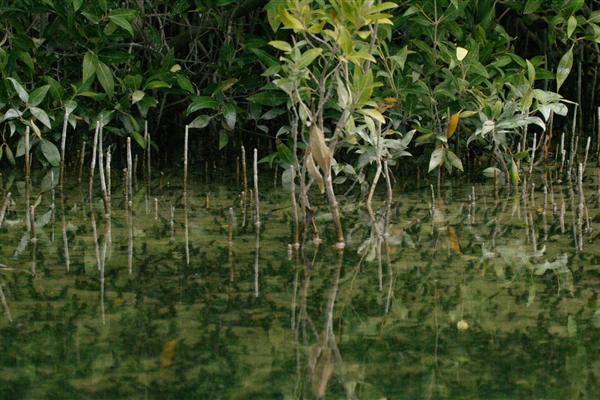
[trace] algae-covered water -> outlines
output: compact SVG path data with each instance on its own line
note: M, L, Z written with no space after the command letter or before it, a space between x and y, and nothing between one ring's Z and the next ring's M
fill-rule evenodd
M333 247L334 233L325 199L316 191L310 194L322 243L314 242L311 226L300 249L291 248L293 212L288 191L273 187L272 179L261 180L259 234L250 200L245 206L236 183L189 183L184 197L179 171L168 172L148 188L141 182L135 185L129 213L121 185L112 186L110 218L106 215L97 186L90 209L87 185L67 180L63 191L57 189L54 172L41 170L33 177L28 195L22 175L4 171L1 196L11 193L11 203L0 231L0 284L3 296L0 314L0 399L310 399L402 399L437 398L526 399L599 398L600 360L600 250L598 246L598 169L588 165L581 194L577 186L537 183L534 193L495 191L492 182L458 187L446 185L432 195L430 186L408 192L395 187L389 215L389 235L383 235L386 213L383 197L374 205L377 229L357 196L339 197L347 243L342 252ZM35 222L28 228L28 212L33 205ZM229 208L233 209L231 244L229 240Z

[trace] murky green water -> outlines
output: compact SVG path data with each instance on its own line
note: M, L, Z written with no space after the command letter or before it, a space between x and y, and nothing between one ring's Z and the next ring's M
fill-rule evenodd
M323 242L319 246L310 240L298 251L287 251L292 238L290 195L266 182L261 195L261 227L257 242L251 209L243 216L237 187L214 184L188 185L188 213L179 187L169 187L166 181L181 182L176 171L149 195L141 183L134 192L132 217L128 217L121 187L113 187L111 219L105 217L98 190L93 215L85 201L87 185L67 184L64 193L52 189L51 175L42 172L33 179L29 203L35 206L35 242L27 231L25 183L5 172L3 197L10 190L13 204L0 231L0 283L5 299L0 321L0 398L113 399L290 399L313 398L401 399L438 398L522 399L599 398L600 328L597 170L589 166L584 183L585 206L581 207L578 189L554 185L544 197L541 181L533 195L495 196L493 186L445 187L432 208L430 188L404 193L395 191L390 217L390 237L379 238L364 208L355 198L341 199L348 244L342 253L332 248L334 234L324 201L316 192L310 196L317 205L316 220ZM233 245L228 245L228 207L234 207ZM382 230L385 209L375 209Z

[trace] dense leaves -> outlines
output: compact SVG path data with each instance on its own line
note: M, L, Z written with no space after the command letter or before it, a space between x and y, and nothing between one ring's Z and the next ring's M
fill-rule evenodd
M327 138L335 140L334 156L358 173L350 178L363 180L369 173L362 169L384 158L393 164L396 157L408 154L393 147L393 142L376 139L380 123L382 139L403 140L409 131L416 130L417 166L460 168L474 145L497 158L496 146L510 165L513 155L531 146L527 125L540 126L536 133L546 135L545 146L550 147L551 133L544 130L555 114L564 115L569 111L559 91L572 101L576 80L570 78L588 56L586 43L600 41L600 11L582 1L558 2L539 0L520 2L465 1L403 2L265 0L130 2L79 0L26 0L18 2L0 0L0 20L4 28L0 46L0 131L4 155L13 154L27 126L40 138L33 146L57 142L63 117L66 112L71 129L79 128L66 144L75 150L103 113L111 129L106 141L123 146L122 137L143 138L146 121L161 151L180 143L164 132L180 135L186 123L207 143L206 157L214 150L255 140L255 132L273 139L289 131L289 107L298 106L300 124L311 124L311 108L316 106L318 124ZM595 87L583 88L584 93L593 93ZM594 106L581 104L584 113ZM349 148L347 153L335 152L341 147ZM263 154L275 146L264 146ZM386 148L376 150L379 142ZM319 93L319 85L328 90ZM309 129L301 132L307 138Z

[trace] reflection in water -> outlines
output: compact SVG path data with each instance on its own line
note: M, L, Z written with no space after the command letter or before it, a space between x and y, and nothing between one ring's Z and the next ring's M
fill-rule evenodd
M104 213L101 196L85 198L81 185L57 191L62 240L54 240L54 176L33 175L27 184L9 176L3 189L0 213L0 297L5 311L0 321L0 334L3 338L1 398L242 398L534 398L597 397L600 369L597 346L600 317L597 237L598 171L589 167L570 188L545 177L532 193L519 190L505 195L495 184L400 193L392 191L390 170L382 166L388 194L364 208L355 198L340 202L348 232L345 250L331 248L336 238L326 200L311 192L312 206L305 218L291 202L289 190L261 188L260 210L257 178L252 191L229 191L216 184L187 184L186 193L168 184L129 190L131 179L125 174L125 191L112 190L109 213ZM320 227L323 241L298 226L294 221ZM162 218L159 208L168 207L169 217ZM149 210L154 198L155 212Z

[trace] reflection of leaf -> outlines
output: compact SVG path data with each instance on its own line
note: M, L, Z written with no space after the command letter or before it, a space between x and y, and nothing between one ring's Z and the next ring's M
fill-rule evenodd
M172 364L172 360L174 356L176 344L177 343L174 339L169 339L164 343L160 357L160 368L166 368Z
M320 355L316 360L316 364L312 370L312 385L311 390L314 396L321 399L325 393L329 379L331 378L333 371L333 357L331 348L323 348L319 351Z
M559 273L564 273L570 270L566 267L568 262L568 254L564 253L551 263L547 261L543 264L535 266L535 275L542 275L548 270L554 270Z
M448 236L450 245L450 248L457 253L460 253L460 247L457 235L453 227L452 226L448 226L447 228L448 232Z

